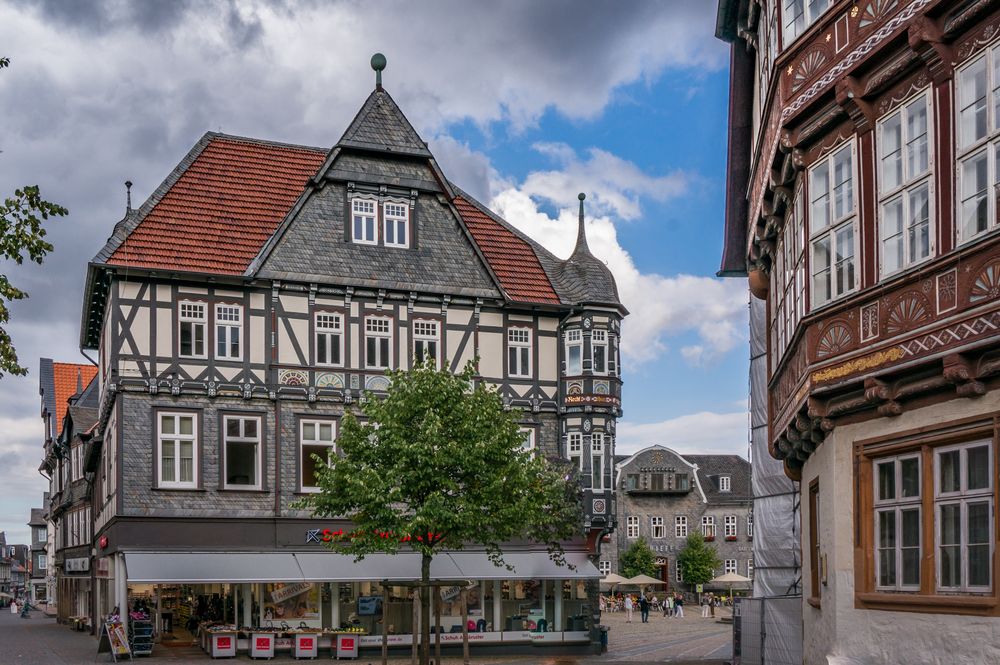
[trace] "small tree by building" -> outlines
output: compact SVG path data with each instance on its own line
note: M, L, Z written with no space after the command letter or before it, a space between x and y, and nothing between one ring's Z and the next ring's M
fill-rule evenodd
M639 538L621 555L621 574L628 578L640 575L646 575L655 577L657 573L656 558L655 554L644 538Z
M683 581L688 584L695 585L707 583L715 577L715 571L720 567L721 563L714 546L705 543L702 533L693 533L688 536L684 549L678 554L677 562Z
M544 543L554 561L565 564L562 542L581 536L583 522L578 489L567 470L524 449L516 411L506 411L496 390L476 380L472 362L458 375L427 363L409 370L388 373L391 383L384 398L368 393L362 402L363 423L348 412L342 420L332 464L316 456L318 492L299 503L321 517L349 517L356 526L347 538L329 541L330 548L361 558L368 554L412 550L421 554L421 664L428 664L430 653L430 567L434 554L471 545L483 546L494 564L503 565L502 544L519 538Z

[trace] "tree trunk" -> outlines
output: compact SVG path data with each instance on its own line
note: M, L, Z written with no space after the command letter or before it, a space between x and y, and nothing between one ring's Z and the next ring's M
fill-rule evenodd
M421 639L420 652L420 661L421 665L429 665L430 659L430 589L429 585L430 579L430 568L432 556L428 553L422 553L421 580L422 584L420 588L421 605L420 632Z

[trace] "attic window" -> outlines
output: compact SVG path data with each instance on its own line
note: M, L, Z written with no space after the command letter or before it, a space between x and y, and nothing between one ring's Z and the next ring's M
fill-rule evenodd
M360 244L377 244L376 229L376 201L368 199L354 198L352 202L353 238L354 242Z
M384 220L383 225L383 236L385 245L391 247L401 247L405 248L409 246L409 209L406 204L391 202L386 202L383 207Z
M719 476L719 490L722 492L727 492L731 491L731 480L730 476Z

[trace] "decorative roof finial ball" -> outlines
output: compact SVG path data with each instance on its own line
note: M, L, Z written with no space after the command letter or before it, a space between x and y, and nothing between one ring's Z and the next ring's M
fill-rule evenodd
M382 84L381 75L386 66L387 62L386 57L381 53L377 53L372 56L370 63L372 68L376 73L376 88L381 90Z
M583 194L582 192L578 194L578 199L581 201L585 200L586 196L584 192Z

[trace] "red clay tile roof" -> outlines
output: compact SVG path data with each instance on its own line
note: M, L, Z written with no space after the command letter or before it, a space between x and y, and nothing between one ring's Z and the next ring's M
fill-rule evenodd
M516 301L548 303L557 304L561 302L530 244L459 195L453 202L465 223L509 297Z
M63 419L66 413L68 405L68 399L80 390L85 389L97 374L97 367L90 364L79 364L54 362L53 366L55 406L56 410L56 424L57 434L61 433L63 425Z
M315 174L326 158L323 150L239 140L229 137L214 137L112 255L106 263L147 268L227 274L242 274L300 195L308 178Z

